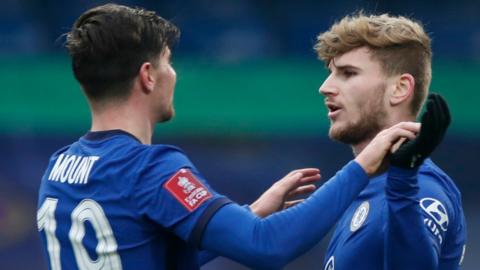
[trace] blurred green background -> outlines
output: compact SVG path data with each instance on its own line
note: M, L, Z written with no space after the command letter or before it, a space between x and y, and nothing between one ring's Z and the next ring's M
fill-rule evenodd
M176 118L171 122L159 128L160 133L170 135L187 134L192 130L210 136L229 135L315 135L329 127L322 96L318 92L318 88L326 77L326 70L321 62L316 60L312 51L312 60L298 59L279 59L255 61L245 61L233 64L223 64L218 62L194 61L179 57L174 63L178 78L175 96ZM86 101L77 82L72 75L69 58L57 55L28 57L10 57L4 60L0 66L0 77L4 90L0 105L0 131L7 132L13 130L38 133L61 132L69 134L77 134L89 128L90 118ZM439 92L447 98L453 114L453 121L451 132L468 136L478 135L480 131L480 114L479 110L480 92L478 88L480 84L480 64L473 62L450 61L441 59L434 62L433 70L432 91Z

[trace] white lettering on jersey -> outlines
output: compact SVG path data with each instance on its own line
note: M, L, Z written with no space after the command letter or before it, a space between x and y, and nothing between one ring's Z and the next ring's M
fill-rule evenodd
M99 158L98 156L85 156L67 155L61 154L57 159L49 175L48 180L71 184L87 184L90 172L94 164Z
M438 227L435 222L431 221L433 220L429 218L425 218L424 221L424 223L431 232L437 237L440 244L440 246L443 242L443 238Z
M179 176L177 185L178 185L183 188L183 192L186 194L189 194L197 187L189 181L187 177L180 177Z
M428 214L437 224L443 231L447 231L449 220L448 215L446 209L441 202L433 198L424 198L420 200L420 205L424 212Z
M187 194L188 195L185 199L185 200L191 207L195 206L195 204L203 198L208 195L208 193L205 189L201 188L197 188L197 186L190 181L187 177L179 177L178 180L177 185L181 187L183 189L183 193Z
M334 256L331 256L327 262L325 266L324 270L334 270Z
M369 211L369 203L368 201L364 201L356 210L352 218L350 225L350 231L353 232L357 231L363 224L365 221L368 215Z

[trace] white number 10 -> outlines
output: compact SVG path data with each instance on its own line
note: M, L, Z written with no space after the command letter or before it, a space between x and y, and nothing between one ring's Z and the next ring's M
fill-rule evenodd
M117 251L117 244L110 225L103 210L99 204L93 200L87 199L79 203L71 213L72 226L69 232L69 238L72 245L76 261L79 269L103 269L107 270L114 269L122 269L121 261ZM58 203L58 199L52 198L46 198L46 199L37 213L37 225L39 231L45 230L47 242L47 248L50 259L51 270L61 270L60 251L60 245L55 233L57 225L55 218L55 211ZM93 261L90 257L82 242L85 235L85 221L89 221L95 232L98 243L96 248L97 260Z

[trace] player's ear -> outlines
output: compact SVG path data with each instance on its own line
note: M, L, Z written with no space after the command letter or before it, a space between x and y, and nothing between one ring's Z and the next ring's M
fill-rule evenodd
M391 106L395 106L402 103L410 97L413 93L415 84L415 80L413 76L408 73L404 73L394 79L390 88L389 95L390 93L389 99Z
M141 66L139 72L138 78L142 87L142 91L146 94L148 94L154 90L155 82L156 79L153 73L154 73L154 69L153 65L149 62L144 62Z

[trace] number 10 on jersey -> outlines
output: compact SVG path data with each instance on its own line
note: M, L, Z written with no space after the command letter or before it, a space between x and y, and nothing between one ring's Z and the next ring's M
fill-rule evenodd
M79 269L102 269L107 270L122 269L120 257L117 252L117 244L109 222L102 208L96 201L89 199L85 199L78 204L71 213L71 219L72 225L69 231L68 237L72 246L76 262ZM61 260L60 256L61 246L55 233L57 226L57 222L55 218L55 211L60 200L54 198L46 198L37 213L37 225L39 231L45 231L47 243L47 248L50 260L50 265L52 270L61 270ZM85 235L85 224L86 220L90 222L96 235L98 243L96 248L97 260L92 260L82 242Z

